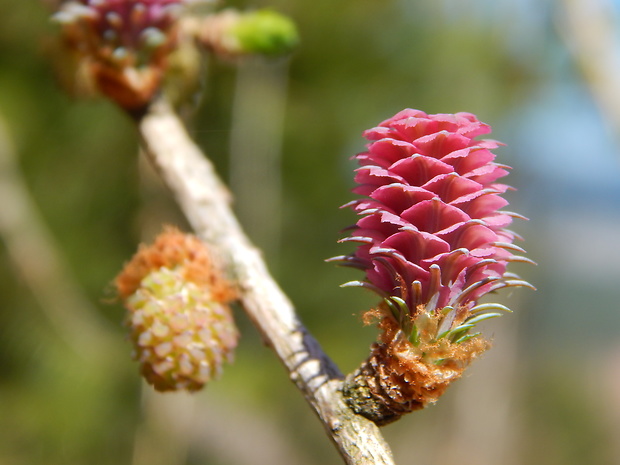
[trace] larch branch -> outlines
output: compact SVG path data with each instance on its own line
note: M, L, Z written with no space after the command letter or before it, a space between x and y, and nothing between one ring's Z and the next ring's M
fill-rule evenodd
M340 390L343 378L342 374L300 322L291 303L270 275L260 253L247 239L230 208L230 195L215 173L212 165L188 135L183 125L166 101L161 100L152 104L148 112L137 120L144 149L170 189L197 235L214 249L224 261L241 289L241 304L266 341L287 369L291 379L302 393L318 416L346 463L352 465L389 465L394 463L390 449L375 424L352 412L345 404Z

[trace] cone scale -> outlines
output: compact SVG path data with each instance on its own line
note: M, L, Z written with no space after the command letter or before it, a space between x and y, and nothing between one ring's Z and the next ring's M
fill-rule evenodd
M360 269L365 273L365 279L344 284L369 288L382 298L378 306L365 313L366 322L377 321L381 332L377 343L373 344L370 357L345 382L344 393L350 406L357 412L380 424L390 423L404 414L435 402L453 380L457 379L472 360L488 348L489 343L475 331L476 324L510 310L499 304L479 304L478 300L486 294L504 287L532 286L506 270L512 261L530 262L513 242L518 236L508 229L516 214L502 210L508 203L502 196L510 187L497 181L508 174L508 167L494 162L495 156L491 151L500 145L497 141L476 138L490 132L491 128L469 113L430 115L418 110L406 109L363 134L370 141L365 152L355 155L360 166L356 171L354 192L364 197L347 204L361 217L343 241L357 244L354 253L330 259L344 265Z

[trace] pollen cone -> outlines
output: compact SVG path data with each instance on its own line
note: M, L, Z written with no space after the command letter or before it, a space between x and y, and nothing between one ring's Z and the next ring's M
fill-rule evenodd
M197 238L169 228L157 238L153 245L143 246L114 281L128 311L127 322L136 360L140 363L140 370L145 379L159 391L179 390L184 389L190 391L198 390L221 373L224 362L231 362L238 337L231 310L228 303L235 298L235 293L213 262L205 246Z

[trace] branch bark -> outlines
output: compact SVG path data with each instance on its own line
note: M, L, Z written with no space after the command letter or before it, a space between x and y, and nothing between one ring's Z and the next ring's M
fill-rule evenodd
M238 283L241 291L241 304L266 341L287 369L290 377L316 413L347 464L354 465L394 465L390 449L375 424L352 412L345 404L341 391L343 377L338 368L322 350L317 342L300 322L291 303L270 275L260 253L247 239L230 208L230 195L215 173L213 166L190 138L181 122L166 101L158 101L153 103L144 116L138 118L138 126L144 149L173 193L197 235L214 249L224 261Z

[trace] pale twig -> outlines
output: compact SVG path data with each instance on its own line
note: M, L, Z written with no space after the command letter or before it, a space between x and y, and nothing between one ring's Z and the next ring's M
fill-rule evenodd
M620 50L618 46L616 18L614 16L613 5L606 1L596 0L562 0L559 18L559 31L572 54L574 59L591 91L595 101L610 124L616 136L620 137Z
M0 209L0 236L5 242L9 256L20 276L31 290L33 295L58 333L75 352L88 359L112 356L119 346L120 339L98 314L96 309L83 293L68 269L51 234L43 221L18 169L15 150L3 120L0 115L0 197L3 203Z
M241 304L268 344L285 366L291 378L318 416L346 463L351 465L372 464L393 464L391 452L375 424L353 413L345 404L340 391L343 376L300 322L291 304L270 275L258 251L246 238L229 206L229 193L216 175L211 164L190 138L179 119L165 101L157 101L138 122L139 130L146 153L158 169L196 233L225 261L241 290Z

